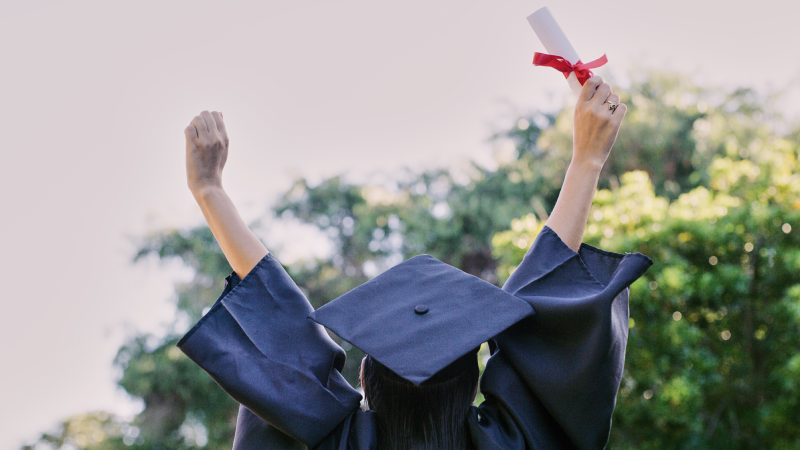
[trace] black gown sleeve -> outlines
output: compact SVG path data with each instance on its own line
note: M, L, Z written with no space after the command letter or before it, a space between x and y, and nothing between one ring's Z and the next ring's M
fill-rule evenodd
M313 308L275 258L269 253L241 281L234 273L228 279L228 283L221 297L210 310L178 343L178 347L207 372L230 395L241 404L237 426L234 449L293 449L314 446L359 408L361 395L347 383L340 372L345 360L345 353L327 334L324 328L307 318Z
M603 251L583 243L578 252L571 250L550 227L544 227L522 262L505 284L503 289L529 302L535 310L535 314L519 322L496 337L496 350L488 362L480 385L486 401L473 412L470 423L474 443L478 449L603 449L608 439L612 415L623 369L628 330L628 303L629 285L642 275L653 262L647 257L637 253L625 255Z

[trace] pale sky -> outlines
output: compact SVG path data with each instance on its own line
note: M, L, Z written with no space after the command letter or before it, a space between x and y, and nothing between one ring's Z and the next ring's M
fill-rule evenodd
M530 65L534 51L544 51L524 17L547 4L585 62L606 53L610 63L595 73L623 78L635 67L677 70L708 86L751 86L767 92L793 86L779 104L791 116L799 116L800 43L795 32L800 6L787 0L737 1L673 0L665 3L634 0L540 2L511 0L477 1L455 0L258 2L142 1L135 2L8 0L0 2L0 200L4 254L0 274L5 291L0 339L0 449L15 449L72 414L98 409L130 415L140 407L116 387L112 360L119 345L135 329L162 333L174 315L172 284L188 272L150 260L133 266L134 238L161 228L202 224L201 215L185 185L183 128L203 109L223 111L232 142L224 183L246 220L253 220L298 174L316 179L345 171L356 176L403 167L441 166L469 160L492 161L488 137L522 111L560 106L569 98L569 88L559 72ZM278 226L265 240L288 256L322 246L319 242L300 242Z

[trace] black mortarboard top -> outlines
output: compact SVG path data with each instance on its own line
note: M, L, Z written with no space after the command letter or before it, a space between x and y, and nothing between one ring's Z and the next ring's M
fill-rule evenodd
M419 255L398 265L314 311L309 317L360 349L404 379L418 386L452 363L523 318L534 313L530 304L481 279L468 274L428 255Z

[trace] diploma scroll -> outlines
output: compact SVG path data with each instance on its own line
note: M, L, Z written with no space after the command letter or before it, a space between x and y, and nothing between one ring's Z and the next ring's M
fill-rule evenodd
M542 7L526 18L548 53L555 55L569 62L569 65L580 65L580 58L572 45L552 15L547 7ZM569 71L567 80L573 92L577 95L581 92L582 84L577 75L576 71ZM605 62L605 54L604 57L591 63L585 65L595 67ZM587 67L581 70L585 78L586 72L591 77L591 73ZM565 71L560 68L556 70Z

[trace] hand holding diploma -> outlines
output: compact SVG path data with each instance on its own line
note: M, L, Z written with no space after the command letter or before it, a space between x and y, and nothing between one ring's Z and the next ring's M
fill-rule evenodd
M577 53L547 8L543 7L526 18L544 46L553 55L535 53L533 64L552 67L564 73L573 91L578 97L575 113L574 149L573 160L583 164L588 163L602 167L616 138L622 120L627 110L626 105L619 103L620 99L618 95L613 93L610 86L598 76L594 76L589 69L601 66L608 61L605 55L590 63L582 63Z
M575 50L546 6L527 17L529 23L539 38L545 48L550 54L535 53L533 63L534 65L551 67L563 73L574 93L579 96L583 85L593 74L590 69L600 67L608 61L605 55L588 63L582 63Z

